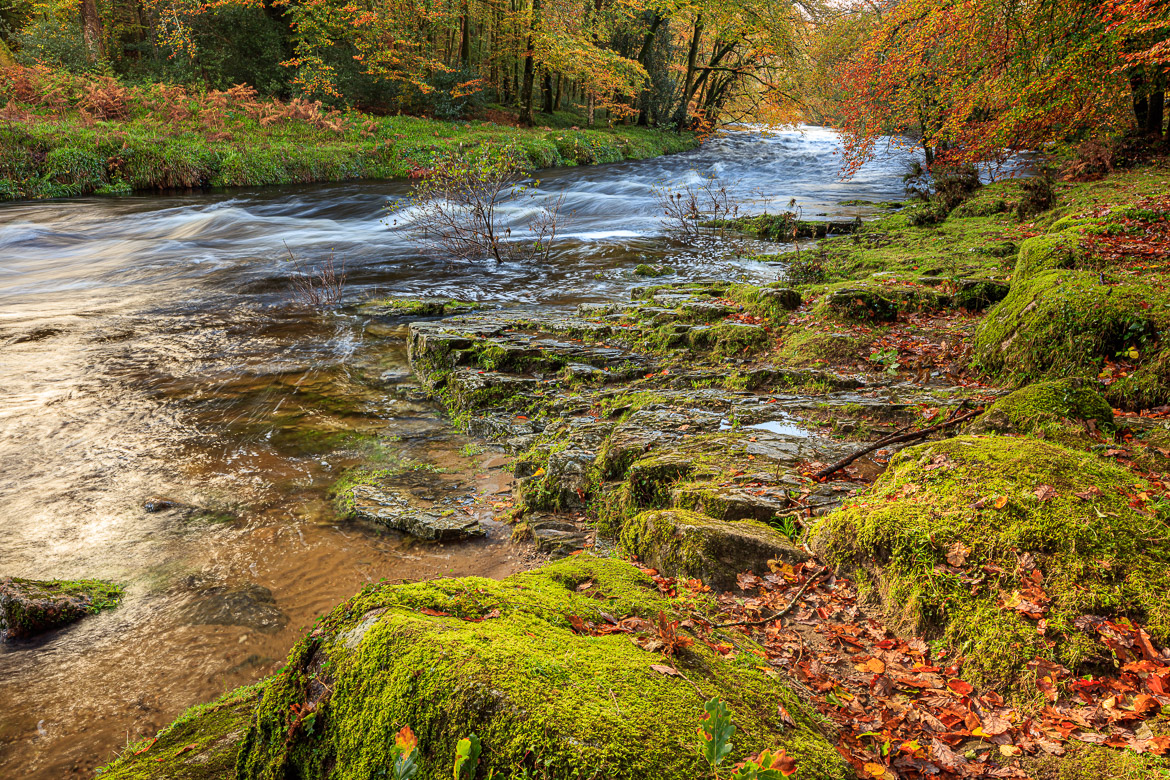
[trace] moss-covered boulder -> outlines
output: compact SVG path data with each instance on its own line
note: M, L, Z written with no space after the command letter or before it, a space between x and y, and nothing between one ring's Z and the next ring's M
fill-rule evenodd
M286 670L271 679L240 749L238 779L289 778L346 780L378 777L386 770L395 733L408 724L419 737L420 778L450 777L457 740L475 733L484 744L477 777L590 777L689 780L706 774L694 743L703 700L718 697L728 704L737 727L731 759L737 760L767 747L782 747L797 760L796 778L846 778L852 775L799 698L750 652L725 656L698 640L669 657L644 649L614 624L632 618L646 620L647 640L656 636L650 621L685 619L689 610L660 595L653 581L628 563L586 554L500 581L475 578L451 579L401 586L373 586L331 612L292 652ZM796 724L784 726L777 705L783 705Z
M851 333L825 332L790 328L786 334L777 358L782 365L798 367L864 362L869 354L869 341Z
M635 276L649 278L656 278L674 274L675 270L671 266L658 264L638 264L635 268L633 272Z
M116 760L100 772L102 780L221 780L234 777L240 746L265 687L264 683L235 690L215 702L193 707L153 738L131 746Z
M849 321L885 323L895 321L898 310L897 303L888 295L879 290L864 288L849 288L831 291L822 299L821 308L825 313Z
M123 592L122 587L116 584L97 580L57 580L43 581L15 578L0 578L0 636L11 640L28 639L50 630L75 622L86 616L116 606Z
M971 432L1031 433L1037 431L1052 432L1067 422L1080 423L1104 432L1114 429L1114 415L1111 407L1097 389L1096 383L1079 378L1036 382L1015 391L997 401L974 422Z
M827 517L814 531L813 545L829 562L855 570L859 586L879 602L894 626L944 640L965 657L964 676L976 684L1015 689L1020 696L1028 696L1026 663L1037 656L1055 660L1082 674L1112 664L1110 653L1077 623L1081 616L1133 617L1162 645L1170 639L1170 527L1139 497L1144 489L1131 472L1094 455L1034 439L968 436L909 448L898 454L868 496Z
M969 279L956 282L957 289L953 297L953 305L957 308L973 312L982 311L1001 301L1008 295L1010 288L1008 284L993 280Z
M727 356L754 351L766 345L769 340L767 331L758 325L727 321L707 327L697 327L690 330L687 335L688 343L696 349L707 350L717 355Z
M1079 239L1071 233L1056 233L1032 237L1021 243L1014 275L1016 281L1026 280L1043 272L1060 269L1074 269L1084 254L1080 247Z
M1008 296L988 312L972 338L974 366L988 373L1021 382L1041 378L1097 375L1104 360L1132 347L1141 348L1158 337L1170 320L1170 302L1164 294L1142 283L1102 284L1097 272L1052 270L1041 272L1022 281L1015 281Z
M1106 391L1106 399L1120 408L1131 409L1145 409L1163 405L1170 402L1170 350L1163 350L1140 363L1135 369L1111 384Z
M643 512L625 523L620 536L623 550L668 576L700 579L715 588L730 589L735 588L737 575L746 571L767 572L770 559L794 563L807 560L809 556L775 528L754 520L719 520L691 511L675 509Z

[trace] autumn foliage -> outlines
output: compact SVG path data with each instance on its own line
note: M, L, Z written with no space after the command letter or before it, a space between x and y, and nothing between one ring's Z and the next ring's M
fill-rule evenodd
M868 30L859 47L841 66L845 89L838 120L846 135L846 165L852 170L871 157L883 135L902 134L918 139L930 163L1001 162L1021 151L1043 149L1054 143L1115 134L1135 126L1161 133L1163 92L1168 60L1166 32L1170 27L1170 8L1155 0L1110 0L1106 2L1042 0L1024 3L983 0L943 3L931 0L880 3L876 9L863 12Z

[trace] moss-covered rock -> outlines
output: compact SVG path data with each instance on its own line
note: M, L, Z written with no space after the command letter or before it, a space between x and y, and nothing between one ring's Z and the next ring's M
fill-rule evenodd
M1025 240L1020 246L1014 277L1016 281L1026 280L1046 271L1075 268L1079 260L1083 257L1078 238L1070 233L1058 233L1036 236Z
M848 288L833 291L822 299L821 308L828 314L852 321L885 323L896 320L898 308L894 300L877 290L864 288Z
M373 586L333 611L293 650L287 670L272 679L244 741L238 765L238 779L288 778L345 780L376 777L386 768L394 734L406 724L419 736L420 778L449 777L458 739L476 733L483 743L478 776L504 778L540 776L691 780L704 774L694 738L703 699L718 697L728 704L737 728L732 760L768 747L782 747L797 759L797 778L844 778L852 775L796 695L759 666L759 657L746 652L729 659L698 641L669 658L640 648L627 634L592 635L587 625L606 626L630 617L676 619L675 603L660 596L653 582L630 564L586 554L500 581L475 578L451 579L401 586ZM784 705L796 726L784 726L776 704ZM676 668L681 675L660 673L653 665Z
M972 426L973 432L1030 433L1037 431L1050 432L1053 426L1060 426L1066 421L1081 423L1090 422L1103 432L1114 429L1113 409L1097 390L1096 384L1080 378L1069 379L1042 381L1023 387L998 400L979 417Z
M623 550L668 576L700 579L716 588L731 589L735 587L737 574L748 571L767 572L769 559L794 563L808 559L808 555L794 545L776 529L755 520L718 520L695 512L683 510L645 511L625 523L620 536Z
M669 266L659 264L655 265L647 264L640 264L635 267L633 272L635 276L650 278L655 278L675 274L675 269Z
M467 313L481 307L483 305L472 302L441 298L412 299L392 298L380 298L366 301L358 305L357 309L362 315L392 318L428 317L441 317Z
M99 776L105 780L221 780L233 777L240 746L265 686L261 684L238 689L211 703L191 708L152 739L131 746L116 760L102 770Z
M1165 404L1170 401L1170 350L1164 350L1139 365L1125 376L1112 383L1106 390L1106 396L1110 403L1124 409L1144 409Z
M958 288L953 297L953 305L957 308L973 312L982 311L1004 299L1010 291L1010 286L1006 283L990 280L963 280L958 283Z
M123 588L117 584L96 580L57 580L43 581L15 578L0 578L0 636L11 640L32 638L41 633L75 622L88 615L115 607L121 599Z
M868 341L853 334L791 329L786 335L778 356L779 361L784 365L798 367L866 361Z
M768 333L762 326L735 322L722 322L706 328L694 328L688 332L688 341L694 348L708 350L717 355L733 355L757 350L768 343Z
M1074 624L1085 614L1135 618L1162 644L1170 639L1170 527L1134 497L1144 489L1129 471L1093 455L1033 439L991 436L965 437L909 448L897 455L870 495L829 516L814 531L814 545L829 562L856 570L859 585L880 602L887 616L903 629L942 638L965 656L964 676L978 684L1014 689L1020 697L1028 696L1026 662L1037 656L1053 659L1082 674L1113 663L1105 648ZM1012 607L1029 599L1032 570L1040 571L1040 587L1051 601L1037 606L1046 622L1042 625Z
M1149 286L1141 283L1102 284L1096 272L1049 270L1012 283L1010 295L988 312L973 336L974 366L988 373L1021 382L1041 378L1096 375L1104 359L1131 347L1142 347L1159 337L1170 317L1170 300Z

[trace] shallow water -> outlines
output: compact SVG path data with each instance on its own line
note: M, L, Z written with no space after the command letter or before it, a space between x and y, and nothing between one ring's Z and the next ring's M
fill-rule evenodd
M346 267L348 302L375 295L440 295L503 304L562 306L628 295L636 263L665 260L687 278L774 279L777 266L741 259L762 246L749 240L679 243L666 237L651 188L718 173L754 200L748 211L781 210L795 197L806 218L868 216L864 208L838 206L840 200L898 200L905 160L891 154L847 182L837 180L836 138L826 130L771 135L741 131L717 137L695 152L655 160L546 172L538 193L564 196L574 216L565 243L548 265L460 265L424 255L402 234L387 227L385 205L408 191L403 183L365 183L4 205L0 213L0 575L40 578L102 577L128 583L124 605L31 645L0 647L0 777L43 779L88 775L128 741L153 732L186 708L271 672L306 625L367 582L469 574L502 576L526 566L525 551L507 542L507 529L491 523L487 540L459 545L426 545L334 520L325 492L346 468L363 464L419 472L447 501L486 518L509 484L494 452L475 454L409 382L402 333L343 312L319 313L290 305L288 249L309 266L334 255ZM142 505L159 496L183 506L151 514Z

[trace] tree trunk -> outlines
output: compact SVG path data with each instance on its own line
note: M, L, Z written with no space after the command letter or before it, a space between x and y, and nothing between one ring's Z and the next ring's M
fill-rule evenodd
M1155 136L1161 136L1164 119L1164 108L1165 98L1164 91L1160 90L1150 95L1148 99L1148 113L1146 125L1146 132Z
M687 68L681 102L675 113L674 120L681 130L685 124L688 116L689 104L693 93L698 50L699 44L703 30L702 14L700 13L696 18L687 58Z
M1139 132L1144 132L1148 125L1149 111L1149 102L1145 90L1145 79L1143 69L1139 67L1130 71L1129 78L1132 93L1134 114Z
M562 106L562 95L563 81L564 79L563 74L558 74L556 83L556 87L553 108L554 113L560 111Z
M546 70L544 75L543 86L543 90L542 113L551 114L554 112L554 99L552 77L550 73Z
M95 0L81 0L80 7L80 14L83 38L87 51L87 58L90 63L96 63L104 57L103 29Z
M534 40L533 32L537 23L540 7L540 0L533 0L531 8L531 16L530 28L527 40L524 67L522 91L523 99L522 123L531 127L534 123L535 65L533 52Z
M461 24L460 61L462 68L466 69L470 69L471 49L471 42L470 17L468 3L464 2L462 11Z
M638 62L649 72L648 60L658 30L663 20L661 15L655 13L645 36L638 57ZM647 81L638 97L638 113L637 124L643 126L649 125L649 115L650 95L652 84L647 77Z

